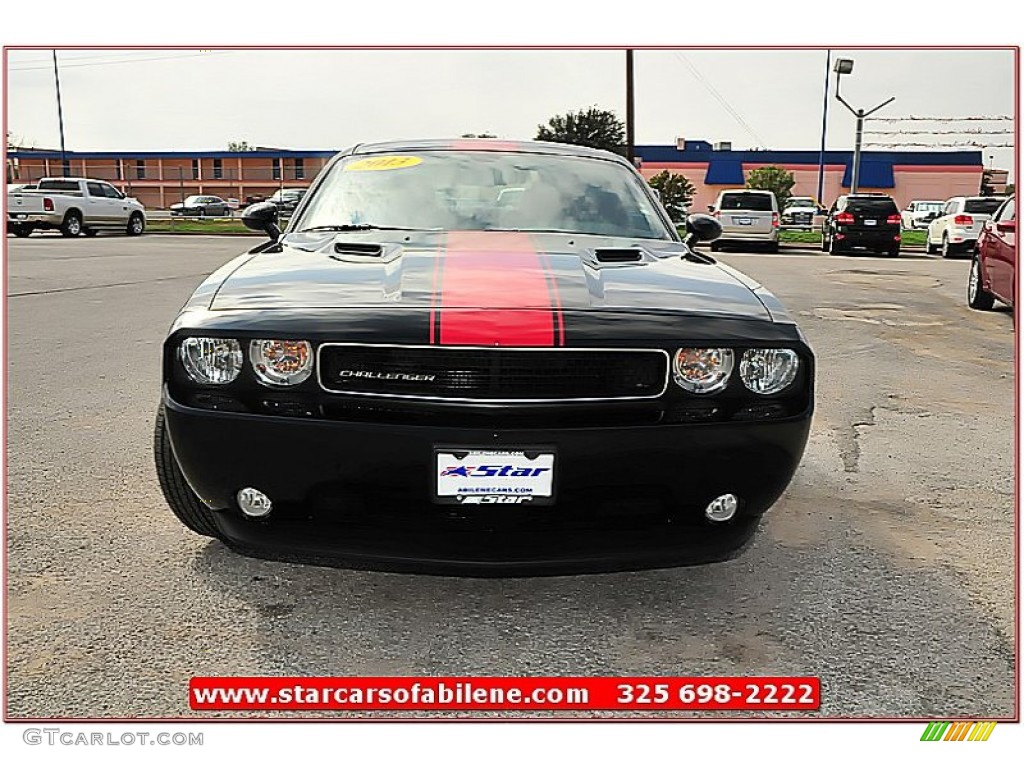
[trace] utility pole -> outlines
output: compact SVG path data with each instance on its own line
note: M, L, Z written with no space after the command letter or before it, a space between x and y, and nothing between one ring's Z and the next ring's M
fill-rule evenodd
M56 50L52 50L53 60L59 123L60 141L62 168L62 175L66 166L66 156L64 130L60 84Z
M838 58L834 69L837 74L836 97L856 118L856 130L852 172L851 177L850 194L856 194L859 187L860 162L864 119L895 100L895 96L890 98L870 110L856 109L843 99L838 91L842 75L852 73L854 63L852 59Z
M634 86L633 49L626 49L626 125L627 159L631 164L635 164L635 143L634 120Z

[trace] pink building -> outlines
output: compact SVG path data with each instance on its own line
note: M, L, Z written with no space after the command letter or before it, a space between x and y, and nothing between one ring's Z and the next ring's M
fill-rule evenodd
M704 211L722 189L744 187L747 173L759 167L778 166L792 172L796 182L792 192L794 196L818 197L819 151L797 151L715 150L710 143L703 141L686 141L684 150L671 146L636 146L636 155L643 159L639 170L646 179L666 170L686 176L698 190L690 210L697 212ZM902 208L912 200L945 200L954 196L979 194L982 182L983 163L981 151L933 152L895 151L864 151L861 156L859 191L889 193ZM840 195L849 192L853 151L826 151L824 155L824 180L821 204L828 206Z

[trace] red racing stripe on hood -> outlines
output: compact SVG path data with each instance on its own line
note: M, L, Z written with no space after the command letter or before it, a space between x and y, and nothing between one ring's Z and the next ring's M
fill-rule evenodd
M537 251L529 235L512 232L454 232L449 235L435 287L436 307L431 319L431 342L447 345L512 346L557 346L563 333L556 285L546 262Z

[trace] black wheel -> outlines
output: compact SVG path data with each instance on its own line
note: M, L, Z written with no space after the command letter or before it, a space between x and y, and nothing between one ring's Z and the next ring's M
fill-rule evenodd
M822 252L829 252L830 248L830 244L825 232L823 231L821 235L821 239L820 248Z
M940 256L945 259L954 257L956 253L953 246L949 241L947 234L944 234L942 240L940 248Z
M994 304L994 296L983 288L979 257L975 256L972 261L968 284L967 299L968 306L973 309L980 310L991 310Z
M835 242L834 238L829 238L828 248L828 252L833 255L838 255L842 253L843 249Z
M90 228L83 227L82 232L85 236L89 237L93 237L98 234L97 230Z
M82 222L81 215L76 211L69 211L65 216L60 228L61 234L66 237L77 237L82 231Z
M930 255L935 255L938 251L937 246L933 245L926 234L926 241L925 245L926 249L926 253Z
M766 247L766 252L775 254L779 252L779 242L770 242Z
M886 252L888 256L894 258L899 257L900 253L900 247L896 246L891 248Z
M722 247L720 243L716 241L712 241L710 244L710 248L712 252L717 252L721 251L721 247Z
M200 207L199 209L198 207L197 213L198 217L203 218L205 217L205 208Z
M127 235L132 236L139 236L144 232L145 226L145 220L141 213L135 212L130 215L126 230Z
M157 412L154 433L154 457L158 481L165 499L171 510L181 523L196 533L213 538L219 538L212 512L202 503L192 490L183 476L173 453L166 430L164 408L162 403Z
M32 233L32 227L25 225L11 225L7 228L9 232L20 238L27 237Z

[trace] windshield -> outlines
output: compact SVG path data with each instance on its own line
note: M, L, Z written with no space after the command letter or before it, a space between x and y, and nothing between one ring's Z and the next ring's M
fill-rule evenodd
M750 192L743 192L741 193L728 193L723 195L721 203L721 210L769 211L773 211L772 199L770 195L764 193Z
M72 193L80 193L80 185L78 181L60 180L42 180L36 187L42 191L50 191Z
M964 213L985 214L991 214L995 212L1004 201L1003 199L967 199L965 203Z
M930 212L941 211L943 207L943 203L939 201L933 202L918 202L916 205L916 210Z
M315 193L294 229L363 225L411 229L549 231L670 240L671 236L635 175L615 162L597 159L512 152L474 152L426 151L413 154L354 156L337 163Z
M852 213L860 213L868 215L889 215L898 213L898 209L895 203L891 198L879 196L875 198L849 198L847 203L846 210Z
M799 207L802 208L816 208L817 206L811 198L790 198L786 203L787 208Z
M200 202L202 202L202 198L195 196L189 196L184 201L184 205L194 205Z

